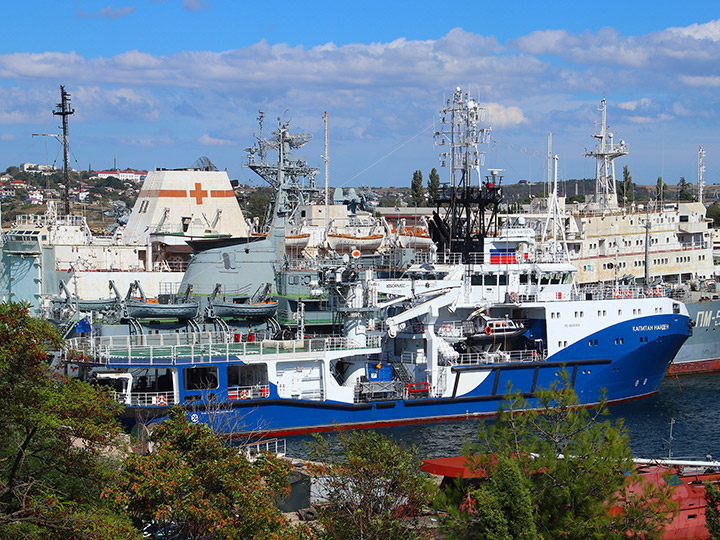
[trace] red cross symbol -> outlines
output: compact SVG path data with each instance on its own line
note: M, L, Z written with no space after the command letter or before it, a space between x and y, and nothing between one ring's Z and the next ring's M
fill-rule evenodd
M202 204L203 197L207 197L209 193L205 190L202 190L201 183L195 183L195 189L190 191L189 195L196 198L196 201L198 205Z

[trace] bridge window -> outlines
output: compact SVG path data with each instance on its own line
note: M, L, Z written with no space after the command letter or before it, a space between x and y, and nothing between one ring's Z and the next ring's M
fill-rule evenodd
M227 373L228 387L235 386L246 387L250 387L258 385L265 385L268 383L267 364L252 364L250 365L232 365L227 367Z
M216 367L197 366L199 367L184 368L183 373L185 390L198 390L214 388L218 388L218 371Z

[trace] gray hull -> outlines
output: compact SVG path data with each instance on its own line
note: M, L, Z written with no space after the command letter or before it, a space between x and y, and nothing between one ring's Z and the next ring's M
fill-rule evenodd
M278 305L276 301L261 303L245 303L241 304L229 303L212 303L212 309L215 317L224 318L257 318L266 319L275 315Z
M685 301L690 317L695 323L692 335L681 348L672 363L668 372L669 374L692 373L715 371L720 371L720 299L701 301Z

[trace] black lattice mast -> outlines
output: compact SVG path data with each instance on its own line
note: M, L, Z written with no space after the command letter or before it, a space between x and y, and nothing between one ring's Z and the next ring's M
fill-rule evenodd
M470 253L482 253L484 249L484 238L497 228L497 211L501 196L500 185L501 179L494 170L482 183L479 169L484 163L484 153L478 149L478 145L488 143L491 131L487 111L458 87L441 112L441 126L435 133L436 145L447 148L440 152L441 166L450 168L450 182L442 184L439 196L436 202L437 208L430 223L431 234L441 253L461 253L464 262L470 262ZM477 184L473 185L472 176L474 170L477 176Z
M70 94L66 92L64 86L60 85L61 95L61 102L56 106L58 110L53 111L53 114L62 117L63 141L63 152L64 156L63 175L65 189L64 190L64 207L66 216L70 214L69 178L69 144L68 137L69 133L68 124L68 116L74 114L74 109L70 109Z

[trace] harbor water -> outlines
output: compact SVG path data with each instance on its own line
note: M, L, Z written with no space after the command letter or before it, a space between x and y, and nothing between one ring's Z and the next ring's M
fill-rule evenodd
M668 377L662 382L659 392L647 398L610 406L608 418L613 421L622 418L627 429L634 456L648 458L667 457L671 451L674 458L705 458L709 455L720 460L720 373ZM442 422L382 428L377 431L405 444L417 446L420 458L431 458L461 454L465 442L473 439L482 420L473 419L451 422ZM310 436L287 437L287 454L292 457L308 458ZM338 435L331 433L326 435L332 442ZM673 419L672 440L670 428Z

